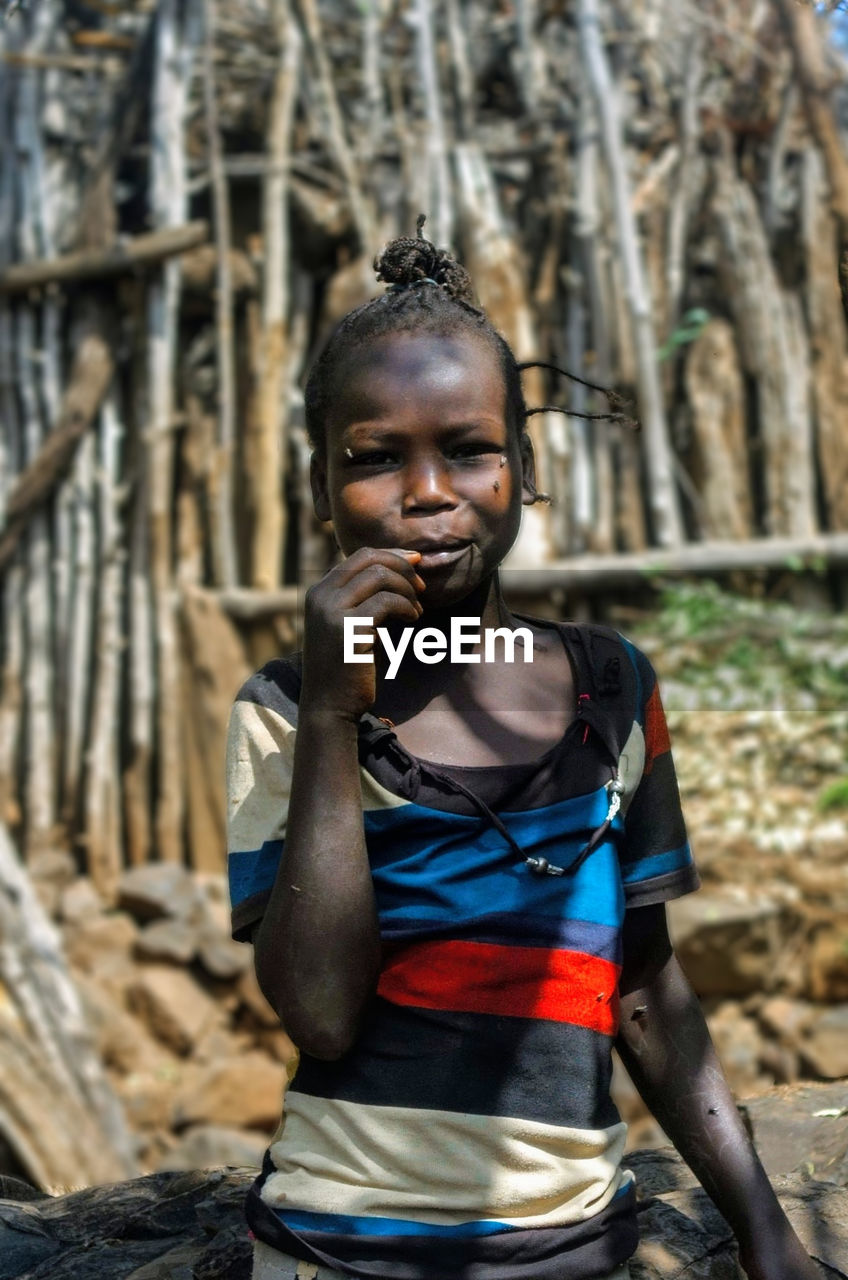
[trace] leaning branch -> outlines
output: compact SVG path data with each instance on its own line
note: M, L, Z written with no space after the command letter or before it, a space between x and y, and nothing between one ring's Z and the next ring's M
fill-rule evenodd
M53 283L75 282L124 274L145 266L157 263L204 244L208 238L208 226L203 220L123 240L105 250L84 250L55 258L12 265L0 274L0 294L15 294Z
M77 353L58 424L46 439L31 463L20 475L11 490L6 507L5 523L0 528L0 573L9 561L30 518L47 499L73 459L77 444L96 416L112 378L113 360L108 346L102 337L90 333L82 342Z

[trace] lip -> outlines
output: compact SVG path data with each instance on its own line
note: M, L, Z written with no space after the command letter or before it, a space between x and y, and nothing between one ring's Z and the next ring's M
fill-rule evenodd
M434 543L421 543L406 548L410 550L414 550L420 552L421 558L414 566L417 571L431 571L453 566L471 547L471 542L446 542Z

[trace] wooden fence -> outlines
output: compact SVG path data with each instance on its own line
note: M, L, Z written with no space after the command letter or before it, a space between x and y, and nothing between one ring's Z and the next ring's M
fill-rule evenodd
M294 641L295 583L331 562L332 542L310 513L301 390L305 366L336 319L375 290L369 258L386 238L411 229L423 208L433 240L453 246L470 270L482 302L521 360L538 358L576 370L634 400L642 433L579 416L605 410L604 398L538 370L526 374L528 403L563 407L531 419L543 482L555 505L529 511L514 563L539 569L538 591L582 574L583 582L664 569L848 560L848 352L840 270L848 237L848 168L838 121L847 117L844 67L826 49L812 10L788 1L577 0L568 6L523 0L503 9L465 0L181 0L84 10L60 0L35 0L0 27L0 578L2 618L0 810L31 859L69 844L107 897L122 866L162 858L213 870L223 867L222 757L227 708L239 681L260 658Z

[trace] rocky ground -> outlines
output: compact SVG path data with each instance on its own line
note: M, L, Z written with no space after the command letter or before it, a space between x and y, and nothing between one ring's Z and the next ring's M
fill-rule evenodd
M848 1078L848 621L681 591L648 626L632 616L616 622L648 650L661 674L685 809L704 888L672 906L672 927L683 964L703 999L714 1037L737 1097L751 1097L779 1083ZM113 1085L123 1101L143 1171L170 1171L256 1163L276 1120L293 1050L255 984L249 948L230 941L224 877L195 876L171 864L136 868L123 873L116 907L107 907L65 853L44 856L32 869L40 895L61 928L70 963L85 1000ZM621 1071L615 1090L622 1113L631 1123L631 1148L660 1144L664 1140Z
M0 1280L204 1280L249 1280L250 1250L243 1215L244 1195L253 1175L249 1169L217 1169L200 1172L165 1172L55 1198L41 1197L16 1180L0 1178ZM749 1104L747 1111L752 1134L784 1207L824 1279L848 1278L848 1212L844 1188L848 1179L848 1125L842 1085L787 1085ZM631 1264L633 1280L741 1280L730 1231L674 1151L666 1148L633 1153L628 1161L636 1177L641 1244ZM796 1170L798 1151L807 1152L807 1167Z

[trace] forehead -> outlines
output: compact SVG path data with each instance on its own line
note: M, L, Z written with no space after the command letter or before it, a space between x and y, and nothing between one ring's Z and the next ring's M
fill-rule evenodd
M337 429L353 422L383 417L402 408L426 407L435 414L478 415L504 419L506 392L499 359L490 344L475 335L461 332L447 335L419 331L385 335L362 344L348 354L336 376L329 425Z

